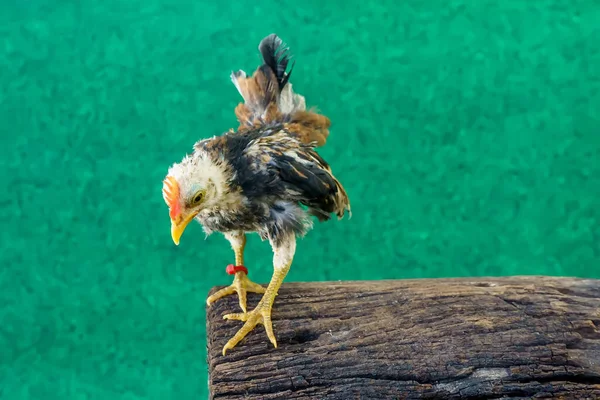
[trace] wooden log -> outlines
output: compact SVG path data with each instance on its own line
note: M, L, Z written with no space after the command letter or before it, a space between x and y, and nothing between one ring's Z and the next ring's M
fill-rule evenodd
M524 277L346 282L288 283L281 288L272 313L274 330L278 340L277 350L268 342L263 327L259 326L225 356L221 355L222 347L241 326L242 322L222 320L222 314L239 311L236 294L222 299L207 309L208 362L211 399L220 400L247 399L474 399L526 399L535 398L600 399L600 280L528 276ZM249 310L260 300L259 295L249 295Z

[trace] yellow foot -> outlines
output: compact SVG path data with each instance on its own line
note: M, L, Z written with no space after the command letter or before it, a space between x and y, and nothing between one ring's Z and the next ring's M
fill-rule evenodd
M273 330L271 319L271 306L263 305L261 301L255 309L248 313L237 313L224 315L224 319L245 321L245 323L231 339L227 342L223 348L222 354L225 355L227 350L233 348L249 333L254 329L257 324L263 324L267 335L271 343L277 348L277 342Z
M220 290L207 298L207 305L209 306L217 300L221 298L234 293L237 292L239 299L239 305L245 314L247 310L246 304L247 300L247 292L263 294L267 290L260 285L250 281L246 274L243 272L237 272L231 285Z

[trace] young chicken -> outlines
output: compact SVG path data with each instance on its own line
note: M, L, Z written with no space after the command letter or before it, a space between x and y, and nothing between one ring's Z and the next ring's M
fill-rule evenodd
M245 101L236 107L235 114L240 124L238 129L195 143L192 153L184 157L182 161L171 166L163 183L163 197L169 208L172 239L177 246L186 227L194 218L200 223L206 233L221 232L230 243L235 255L235 275L232 285L217 292L207 299L208 305L227 295L237 293L242 313L228 314L223 318L244 321L244 325L224 346L223 355L238 344L257 324L262 323L270 342L277 347L271 320L271 311L277 292L290 268L296 249L296 239L306 234L312 226L312 215L320 221L329 220L334 213L340 220L346 212L351 213L349 199L344 188L334 176L328 163L316 153L315 148L324 145L329 134L330 120L325 116L306 110L304 97L295 93L289 80L291 71L289 49L276 34L270 34L258 46L264 62L250 78L243 71L233 72L230 78ZM249 280L243 259L247 233L253 233L270 242L273 253L273 274L267 289ZM246 312L246 292L262 293L263 297L254 310Z

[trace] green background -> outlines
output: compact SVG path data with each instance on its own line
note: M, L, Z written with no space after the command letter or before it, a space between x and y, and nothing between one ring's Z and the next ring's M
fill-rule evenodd
M0 125L3 149L1 158L0 389L1 399L202 399L207 397L205 298L210 287L231 282L223 268L234 259L228 244L219 234L205 240L200 225L189 226L178 248L171 242L168 212L161 195L161 182L170 164L180 160L196 141L236 126L233 110L240 97L228 78L231 69L253 71L260 61L257 46L261 38L275 31L289 44L298 61L292 78L294 88L333 120L329 143L321 151L351 195L354 218L320 225L299 243L297 257L286 281L300 281L529 274L569 275L600 278L600 23L600 4L597 0L397 1L229 1L3 0L0 13ZM267 283L272 270L269 244L252 236L246 253L252 279Z

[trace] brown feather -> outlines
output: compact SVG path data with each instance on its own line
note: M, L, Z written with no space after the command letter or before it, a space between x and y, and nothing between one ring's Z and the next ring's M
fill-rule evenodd
M331 123L328 117L311 111L298 111L291 116L291 121L285 124L285 128L305 144L309 144L316 143L317 148L323 146L326 142L329 135L329 128Z
M282 116L282 115L279 111L276 103L275 102L271 102L268 106L266 110L265 115L263 119L265 123L272 123L281 120Z
M238 130L241 130L245 128L253 127L252 114L249 108L243 103L239 103L235 109L235 114L240 124Z
M252 76L248 77L244 74L240 72L232 74L232 78L244 100L244 103L239 103L235 110L235 114L241 126L237 129L245 129L258 126L264 123L274 122L282 118L277 106L277 96L279 95L276 76L269 70L263 66L258 68Z
M227 138L224 134L220 136L215 136L211 138L205 139L198 141L194 144L194 151L205 151L211 154L214 159L219 159L222 152L226 149L227 145ZM234 133L231 129L228 133Z

